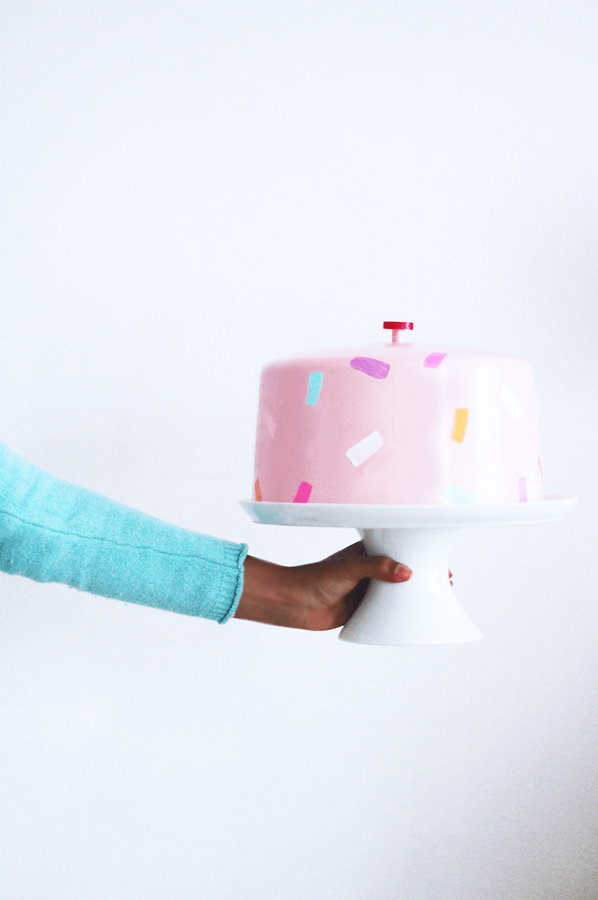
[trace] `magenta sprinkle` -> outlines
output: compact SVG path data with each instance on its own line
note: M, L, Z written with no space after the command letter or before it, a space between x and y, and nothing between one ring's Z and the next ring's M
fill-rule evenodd
M424 363L424 367L437 368L446 356L446 353L431 353L425 358Z
M302 480L299 487L296 495L293 502L303 503L308 501L312 490L312 485Z
M518 479L519 495L519 502L527 502L527 497L526 478L527 477L523 476Z
M356 357L350 361L350 365L355 369L361 371L374 378L383 379L387 377L390 367L387 363L373 358L363 357Z

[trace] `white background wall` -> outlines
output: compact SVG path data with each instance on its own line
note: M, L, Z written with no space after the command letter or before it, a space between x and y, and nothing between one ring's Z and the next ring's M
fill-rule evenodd
M253 525L237 502L251 495L259 373L266 361L297 351L383 340L383 319L413 319L416 340L500 351L530 359L536 373L546 491L580 496L575 511L559 524L462 530L450 558L458 598L485 635L478 644L419 648L365 648L337 641L337 632L308 633L234 620L224 626L2 575L0 579L0 895L6 900L554 900L596 898L598 879L598 627L595 562L598 239L598 9L590 0L470 2L183 0L21 1L0 8L0 441L51 473L188 528L250 546L250 554L289 565L315 561L358 539L354 531Z

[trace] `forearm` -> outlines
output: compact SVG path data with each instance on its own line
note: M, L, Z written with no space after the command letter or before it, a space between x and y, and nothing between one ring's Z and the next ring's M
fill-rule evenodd
M223 541L170 524L72 484L57 479L25 461L0 444L0 570L45 582L59 582L90 593L223 622L230 618L241 591L246 545Z

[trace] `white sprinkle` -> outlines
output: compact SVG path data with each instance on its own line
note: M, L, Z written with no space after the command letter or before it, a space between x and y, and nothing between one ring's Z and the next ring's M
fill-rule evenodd
M264 416L265 422L271 437L273 438L276 430L276 424L272 416L266 408L264 411Z
M347 456L354 466L359 466L381 448L383 444L383 440L380 434L376 430L345 452Z
M522 412L522 408L519 402L513 394L510 388L504 383L500 394L500 398L515 418L519 419Z

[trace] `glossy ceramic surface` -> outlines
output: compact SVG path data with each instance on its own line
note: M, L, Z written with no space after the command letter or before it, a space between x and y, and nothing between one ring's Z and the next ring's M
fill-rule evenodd
M254 472L254 499L272 502L433 505L457 506L538 501L544 498L534 372L529 361L488 351L411 342L410 333L400 341L306 352L268 363L261 371Z

